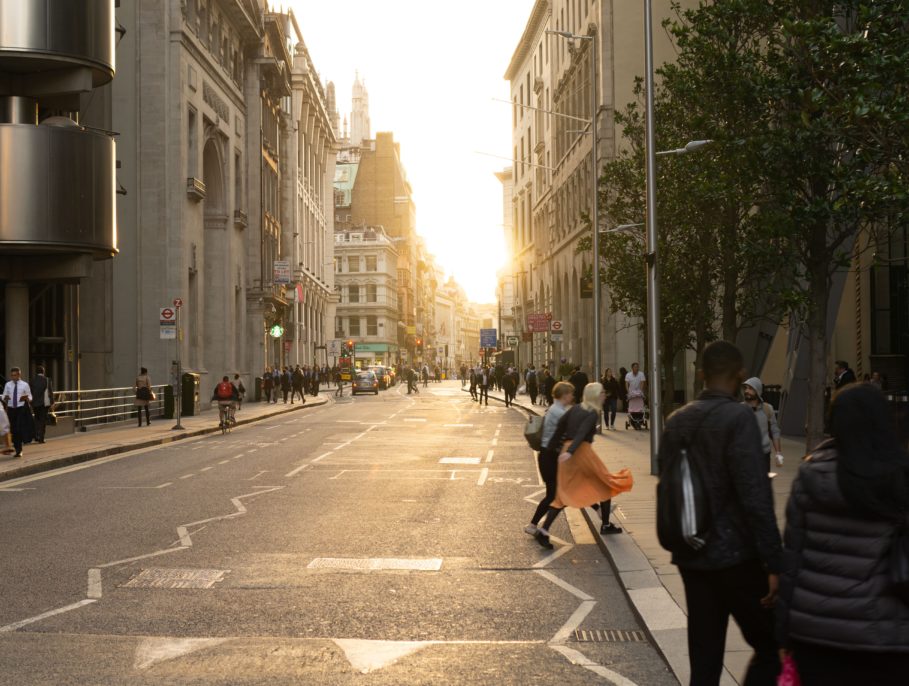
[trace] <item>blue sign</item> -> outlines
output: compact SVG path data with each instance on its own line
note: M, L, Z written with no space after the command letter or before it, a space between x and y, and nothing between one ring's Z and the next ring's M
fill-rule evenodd
M480 329L480 348L497 348L497 329L493 328L487 329Z

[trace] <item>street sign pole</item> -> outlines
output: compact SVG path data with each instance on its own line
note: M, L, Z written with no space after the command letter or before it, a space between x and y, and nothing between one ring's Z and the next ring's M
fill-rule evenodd
M181 349L182 335L180 323L181 319L180 314L182 303L181 299L176 299L174 303L176 312L176 326L177 330L176 341L176 366L177 386L175 396L176 423L171 430L185 430L181 423L182 407L182 378Z

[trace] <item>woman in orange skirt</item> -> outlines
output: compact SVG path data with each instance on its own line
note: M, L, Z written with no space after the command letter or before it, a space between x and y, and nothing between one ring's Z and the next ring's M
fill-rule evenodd
M581 404L573 407L561 417L550 445L563 445L559 460L557 478L557 497L550 507L544 525L538 529L536 539L544 548L551 548L548 530L562 509L567 506L580 508L599 504L603 525L600 531L605 534L622 532L620 528L608 522L611 498L632 488L633 480L630 470L624 469L615 473L609 472L592 447L601 408L605 399L605 392L601 383L590 383L585 387Z

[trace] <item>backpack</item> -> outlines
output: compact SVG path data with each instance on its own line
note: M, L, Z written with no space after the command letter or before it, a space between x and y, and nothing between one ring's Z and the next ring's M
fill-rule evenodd
M544 422L544 417L536 415L532 415L528 420L524 428L524 436L526 441L533 450L538 451L542 451L542 438Z
M223 381L218 384L216 391L216 395L219 400L231 400L233 397L233 387L231 383Z
M707 417L723 403L717 403L701 417L694 430L683 436L677 449L662 456L657 493L657 528L658 540L663 548L673 553L689 553L702 550L707 543L712 525L712 514L709 502L706 483L698 456L697 434Z

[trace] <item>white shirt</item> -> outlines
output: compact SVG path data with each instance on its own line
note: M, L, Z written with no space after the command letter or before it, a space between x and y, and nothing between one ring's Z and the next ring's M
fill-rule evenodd
M628 392L630 396L636 396L642 394L642 385L646 380L646 376L641 370L636 375L631 371L626 374L625 381L628 385Z
M10 431L10 424L6 413L0 404L0 436L6 436Z
M3 396L6 400L9 408L25 407L25 402L24 397L31 398L31 391L27 382L20 380L18 382L12 381L8 381L4 387ZM13 406L14 387L18 384L17 404Z

